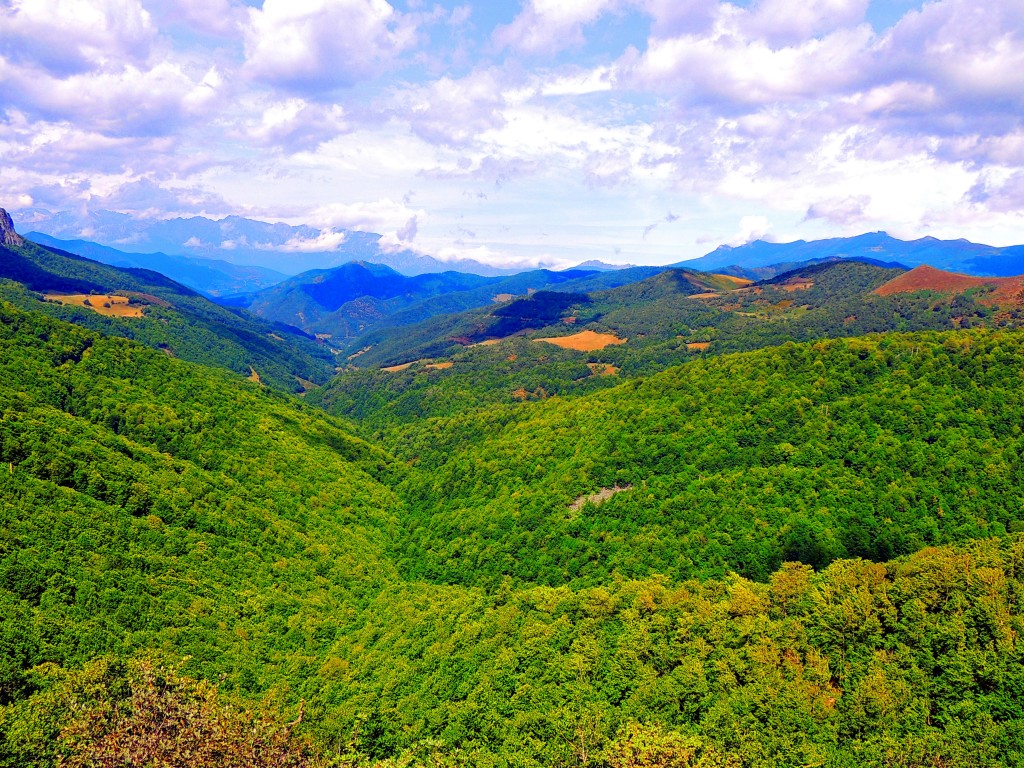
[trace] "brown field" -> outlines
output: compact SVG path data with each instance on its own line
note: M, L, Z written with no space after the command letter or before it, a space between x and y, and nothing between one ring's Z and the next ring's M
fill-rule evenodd
M604 376L614 376L618 375L620 369L610 364L602 363L587 363L588 367L593 375Z
M76 294L72 295L56 294L45 294L45 299L49 301L88 308L102 315L127 318L137 318L143 316L142 307L129 305L129 298L124 296L110 295L98 295Z
M490 346L495 345L499 343L505 339L490 339L484 341L468 345L468 346L472 347L483 346Z
M498 294L492 297L492 301L496 303L502 303L511 301L515 298L515 294L505 293L501 293L503 294Z
M604 334L588 330L570 336L560 337L538 338L533 341L550 343L563 348L581 351L597 351L611 345L625 344L629 339L621 339L612 334Z
M814 282L811 280L797 278L793 278L781 286L785 290L791 292L810 289L814 286Z
M411 367L414 363L419 361L413 361L405 363L387 367L382 367L381 370L392 373L396 372L400 372L405 370Z
M722 292L711 291L707 292L692 294L689 295L685 298L692 299L697 299L714 298L722 295Z
M445 370L453 367L454 363L450 361L434 363L425 364L425 368L430 369Z
M689 350L700 351L706 350L711 346L711 342L690 342L686 344L686 345Z
M251 366L249 366L250 370L250 375L247 380L257 383L261 383L260 377L256 370Z
M728 281L738 286L744 286L752 284L753 280L725 274L714 274L714 276Z
M978 297L979 302L987 304L1024 304L1024 276L1004 277L976 277L940 270L923 264L899 276L873 291L879 295L884 296L928 290L943 293L960 294L972 288L988 286L994 289L991 293Z

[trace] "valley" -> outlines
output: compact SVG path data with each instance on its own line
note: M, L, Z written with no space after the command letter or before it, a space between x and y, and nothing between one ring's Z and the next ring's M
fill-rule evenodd
M875 259L810 260L770 275L744 277L677 267L486 276L442 272L409 279L386 267L359 262L263 289L263 315L223 306L156 272L104 265L61 250L7 239L0 259L0 766L106 765L127 753L197 765L394 766L1005 766L1024 753L1024 583L1024 403L1020 293L1012 279L957 275ZM191 738L148 741L162 717Z

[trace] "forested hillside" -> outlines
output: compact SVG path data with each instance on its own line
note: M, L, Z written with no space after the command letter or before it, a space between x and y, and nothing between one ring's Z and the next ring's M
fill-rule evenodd
M0 456L5 470L0 474L0 616L0 704L16 703L42 683L30 670L43 661L73 668L101 656L127 657L149 650L189 659L188 669L251 696L280 686L292 675L304 634L315 631L327 643L345 626L344 611L375 596L392 571L380 552L393 535L400 501L378 480L389 477L390 458L349 435L344 426L255 385L231 379L227 374L176 361L127 341L100 337L36 313L23 313L8 305L0 309ZM328 605L343 610L325 624ZM32 763L23 755L8 765Z
M267 323L255 317L218 306L196 292L154 271L111 267L67 252L34 244L15 235L16 240L7 245L0 244L0 297L21 307L39 311L109 335L133 339L175 357L227 369L243 375L258 377L271 386L289 391L302 391L305 382L324 383L333 372L334 357L330 350L296 328ZM122 299L130 305L131 313L114 314L109 311L111 303Z
M97 765L123 742L157 744L160 718L189 725L161 748L202 765L778 766L1020 766L1024 747L1022 538L1021 334L982 330L838 340L707 358L584 396L507 405L382 430L374 445L351 436L352 426L256 384L4 304L0 325L0 766Z
M928 546L1024 530L1024 397L1019 385L1024 348L1019 334L981 332L952 335L885 336L794 345L702 360L580 399L552 399L532 407L508 406L418 422L385 435L386 445L422 472L409 492L413 528L401 563L409 575L443 583L499 585L504 580L552 585L597 585L617 576L640 578L659 573L677 580L737 573L762 581L788 559L823 567L835 558L860 557L881 561ZM599 504L570 505L602 489L626 489Z
M383 265L364 262L352 262L333 269L306 272L256 293L234 297L228 303L243 307L266 320L287 323L330 338L332 344L352 352L374 343L376 336L401 335L403 329L439 315L446 315L508 301L509 297L524 296L533 291L556 289L563 292L601 290L641 280L664 270L656 267L637 267L609 272L578 269L564 271L534 270L503 277L491 277L455 272L445 272L405 276Z
M675 269L634 284L579 297L554 320L524 323L509 330L514 336L490 331L507 327L507 319L494 310L444 317L392 334L370 334L365 340L376 344L351 357L352 366L311 396L331 413L355 418L366 432L432 415L453 415L486 405L582 394L705 356L778 346L790 341L809 341L891 331L948 330L975 327L1012 328L1021 324L1021 306L991 304L991 294L979 289L957 294L926 291L880 295L875 291L906 272L855 261L807 266L753 285ZM572 351L534 340L555 337L569 337L588 331L609 335L624 343ZM395 363L414 363L401 371L391 367Z

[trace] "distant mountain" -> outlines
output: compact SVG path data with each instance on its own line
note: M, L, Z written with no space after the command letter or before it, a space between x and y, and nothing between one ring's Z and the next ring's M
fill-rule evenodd
M276 284L285 279L288 275L263 267L238 265L222 260L170 255L162 253L129 253L85 240L63 240L38 232L29 232L25 237L37 243L81 255L111 266L148 269L158 272L193 289L211 296L223 296L256 291Z
M632 264L613 264L597 260L588 260L577 265L571 269L595 270L602 271L613 271L627 269L637 266Z
M262 318L293 324L311 331L344 337L355 336L369 324L413 303L433 296L477 288L501 279L454 272L404 276L388 266L363 262L351 262L329 270L311 270L251 296L248 310Z
M832 264L845 261L854 261L887 269L898 269L907 270L911 268L899 262L874 259L861 256L846 258L834 256L829 257L777 263L761 267L744 267L733 265L717 270L722 274L726 274L757 281L766 281L785 273L818 265Z
M834 259L851 259L871 260L875 263L896 263L910 268L924 264L943 269L967 272L979 275L1006 276L1024 273L1024 246L996 247L972 243L966 240L945 241L930 237L912 241L904 241L891 237L882 231L853 237L783 243L757 241L738 247L722 246L702 257L672 265L707 271L729 270L748 276L754 271L766 268L777 273L804 263ZM770 275L760 274L762 279Z
M644 279L663 270L656 267L637 267L607 272L592 270L535 270L504 277L486 277L473 274L450 272L405 276L387 266L363 262L353 262L328 270L312 270L286 280L272 287L248 296L229 299L225 303L243 307L265 319L292 324L311 332L330 335L337 341L354 338L382 326L405 326L439 315L474 309L546 289L581 292L610 288Z
M334 360L331 352L299 329L283 324L266 322L247 313L223 308L191 289L159 273L145 269L112 267L63 250L32 243L14 232L9 216L0 208L0 270L0 297L21 307L43 312L108 335L127 337L164 351L167 355L235 371L283 389L301 391L304 381L324 382L332 372Z
M33 208L16 212L24 227L57 238L71 240L83 239L132 253L157 253L225 261L238 265L255 265L292 275L313 269L325 269L353 261L368 261L387 265L406 275L454 271L493 276L513 274L524 270L495 268L470 259L443 261L405 249L394 250L382 247L380 234L343 229L323 230L314 227L265 222L236 216L216 220L200 216L168 219L142 219L110 211L93 211L84 215Z
M464 310L415 318L408 309L349 342L347 353L360 353L352 363L361 367L389 365L415 359L447 355L471 345L493 342L532 329L555 335L596 321L604 325L619 322L632 333L648 334L675 324L677 311L693 310L700 314L707 314L706 309L687 297L713 291L727 291L750 282L742 279L701 273L683 269L668 270L650 267L637 267L613 272L551 272L544 270L514 276L487 286L488 291L518 296L512 303L484 302ZM467 293L441 297L451 305L471 294ZM617 283L614 278L634 278Z
M987 278L970 276L936 269L926 265L922 265L893 279L874 290L877 295L884 296L925 291L958 295L971 291L976 292L976 300L981 304L1012 305L1018 306L1024 303L1024 275L1009 277L993 277Z

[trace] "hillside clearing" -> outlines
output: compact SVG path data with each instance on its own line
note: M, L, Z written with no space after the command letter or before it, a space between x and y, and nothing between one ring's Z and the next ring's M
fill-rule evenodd
M130 299L124 296L112 295L66 294L44 294L46 300L62 304L82 307L90 309L102 315L115 317L134 318L143 317L143 312L141 307L129 304Z
M713 276L730 282L738 286L745 286L750 285L754 282L749 279L727 274L714 273Z
M602 503L616 494L627 491L632 490L632 484L623 486L616 485L610 488L604 488L592 494L580 496L568 507L572 511L578 511L584 507L587 503L597 505Z
M1020 304L1024 295L1024 276L1000 277L977 277L936 269L925 264L901 275L876 289L874 293L880 296L890 296L901 293L912 293L920 291L933 291L939 293L961 294L973 289L988 290L987 294L981 294L976 298L980 304Z
M563 348L579 351L597 351L612 345L625 344L629 339L623 339L609 333L602 333L588 330L570 336L538 338L533 341L550 343Z

